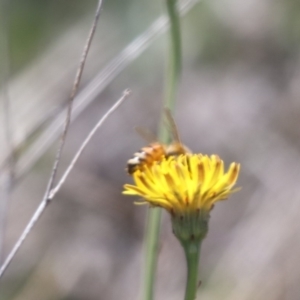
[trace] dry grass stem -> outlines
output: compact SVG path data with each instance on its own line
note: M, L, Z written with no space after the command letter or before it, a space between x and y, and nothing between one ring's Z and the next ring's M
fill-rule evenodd
M0 272L0 277L2 276L17 252L35 224L38 220L47 206L50 202L49 197L50 192L53 187L61 157L69 127L71 118L72 108L73 101L77 93L78 89L81 79L87 56L93 39L100 14L102 5L102 0L99 0L94 19L86 42L84 48L74 82L68 104L67 110L67 114L65 119L65 123L60 141L51 173L45 193L44 197L40 205L34 214L31 220L21 235L21 236L6 259L1 267Z
M81 79L86 60L91 44L93 38L95 33L97 23L98 23L102 5L102 0L99 0L97 8L96 13L91 29L84 47L80 62L75 78L68 105L67 110L67 114L59 146L57 152L52 171L48 185L46 194L49 195L50 191L53 187L56 175L61 157L69 127L71 118L73 101L77 93L78 89Z
M130 94L132 92L128 89L123 92L123 93L122 97L114 104L98 122L90 132L82 144L72 160L70 164L66 170L56 186L51 191L48 198L49 199L51 200L55 196L62 186L67 178L74 167L76 163L87 146L90 141L93 137L97 131L102 125L105 121L110 115L112 113L117 109Z
M30 220L16 243L4 262L0 269L0 278L2 277L5 271L29 234L41 216L44 211L55 195L61 187L64 182L73 168L75 164L91 139L104 122L121 104L125 99L129 96L130 92L129 90L125 90L122 96L105 114L92 130L87 137L79 149L68 168L55 188L49 192L47 188L43 199Z

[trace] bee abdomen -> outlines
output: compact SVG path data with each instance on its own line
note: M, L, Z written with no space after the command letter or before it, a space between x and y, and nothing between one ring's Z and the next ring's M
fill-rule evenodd
M161 159L165 154L165 150L164 146L158 143L154 143L146 147L144 147L138 152L134 153L134 157L128 160L127 165L127 172L131 175L137 170L141 170L146 166L150 166L154 163L153 162L161 160Z
M139 167L140 163L141 163L139 158L138 157L134 157L130 159L129 159L127 163L127 171L131 176L138 168L139 170Z

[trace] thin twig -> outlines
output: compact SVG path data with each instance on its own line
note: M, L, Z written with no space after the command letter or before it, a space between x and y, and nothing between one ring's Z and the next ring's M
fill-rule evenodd
M74 100L72 116L71 122L73 122L96 98L127 66L144 52L154 41L158 37L168 29L168 18L165 16L161 16L143 33L131 42L127 47L103 68L87 86L80 91ZM53 143L57 137L63 124L65 117L61 112L50 124L47 128L41 135L28 149L17 164L15 178L16 182L22 178L40 158ZM186 14L189 11L200 1L198 0L186 0L181 2L179 9L182 15Z
M74 167L76 163L88 144L95 134L96 132L102 125L112 112L114 112L123 102L130 94L132 92L128 89L123 92L123 93L122 97L114 104L98 122L90 132L82 144L72 160L70 164L66 170L56 186L51 191L49 195L48 199L52 200L64 183L67 178Z
M125 99L129 96L130 92L129 90L125 90L122 96L106 113L96 125L85 140L78 151L56 187L52 190L50 195L47 190L42 201L31 218L18 240L4 262L0 269L0 278L2 277L5 271L20 248L25 240L28 236L43 213L48 205L51 201L60 188L66 179L69 174L88 143L91 139L95 133L104 122L121 104Z
M89 34L82 54L80 63L76 74L67 109L67 114L63 131L53 167L46 193L48 198L50 191L53 187L56 175L60 161L66 138L70 124L71 116L72 111L73 101L78 90L86 60L95 32L96 28L100 15L103 0L99 0L94 20Z
M54 163L45 193L42 201L38 208L34 214L30 223L26 227L21 236L6 259L1 267L0 272L0 277L2 276L17 252L35 224L38 220L47 206L50 202L49 195L50 192L53 187L57 172L60 161L66 138L70 124L72 110L72 106L74 98L77 93L86 60L94 35L99 18L103 1L99 0L92 26L90 31L86 42L84 48L79 65L75 78L70 97L67 110L67 113L64 126L63 131L56 155Z

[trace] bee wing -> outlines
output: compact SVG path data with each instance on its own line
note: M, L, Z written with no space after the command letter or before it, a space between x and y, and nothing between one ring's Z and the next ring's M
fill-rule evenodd
M150 143L158 142L157 141L157 137L151 132L145 128L140 127L136 127L134 128L137 133L146 141Z
M168 108L164 108L164 113L166 120L166 126L171 133L174 141L180 143L181 145L181 142L178 131L176 124L170 110Z

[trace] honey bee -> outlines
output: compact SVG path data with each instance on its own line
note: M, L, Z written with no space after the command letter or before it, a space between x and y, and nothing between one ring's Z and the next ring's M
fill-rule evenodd
M172 142L169 144L164 144L157 141L155 137L150 133L146 131L141 128L136 128L136 131L143 137L151 143L146 146L141 148L138 152L134 153L134 157L127 161L127 170L128 174L132 175L136 170L142 170L146 166L150 166L156 161L160 161L163 157L176 156L187 153L191 153L190 149L183 144L181 142L175 122L171 114L170 110L164 109L164 114L170 131L172 136Z

